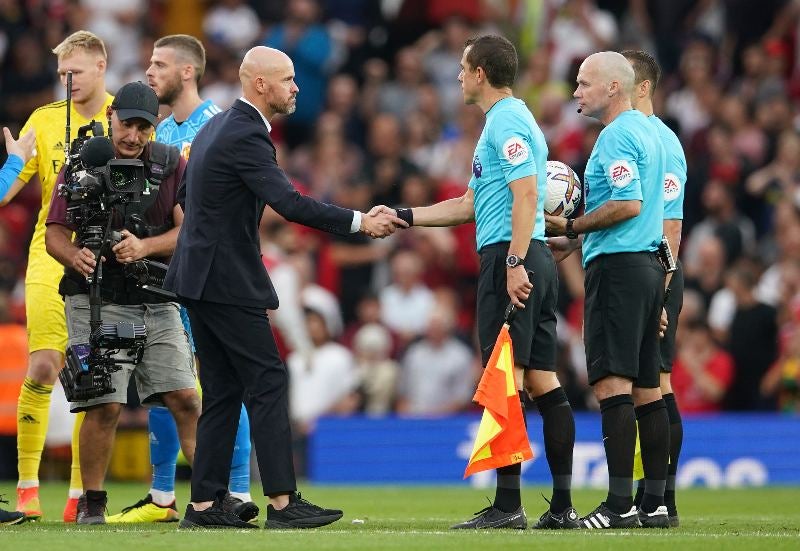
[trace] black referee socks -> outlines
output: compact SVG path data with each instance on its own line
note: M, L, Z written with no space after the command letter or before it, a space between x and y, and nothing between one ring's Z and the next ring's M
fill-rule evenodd
M666 407L670 425L669 462L665 494L665 504L667 505L670 515L676 515L675 490L675 483L676 475L683 438L683 431L682 420L673 392L663 396Z
M645 488L640 507L645 512L649 513L664 504L664 495L669 457L669 421L666 404L663 398L635 408L636 417L638 422L642 461L645 477Z
M497 508L504 512L510 513L516 511L521 505L521 463L508 466L496 469L497 477L497 482L495 498L493 505ZM519 390L519 395L521 406L523 419L527 430L526 405L526 393Z
M599 401L602 419L602 432L609 473L609 492L605 503L613 512L621 514L627 513L631 509L633 501L632 496L633 465L636 437L636 423L632 396L628 394L620 394Z
M543 433L546 455L553 482L553 491L550 506L551 513L559 514L572 505L571 496L571 480L573 461L573 453L575 438L575 426L573 413L569 402L563 388L558 387L534 399L543 421Z

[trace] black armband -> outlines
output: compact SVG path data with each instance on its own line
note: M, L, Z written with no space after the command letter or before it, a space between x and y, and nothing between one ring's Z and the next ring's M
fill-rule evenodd
M413 226L413 212L411 208L395 208L397 217L407 223L409 227Z

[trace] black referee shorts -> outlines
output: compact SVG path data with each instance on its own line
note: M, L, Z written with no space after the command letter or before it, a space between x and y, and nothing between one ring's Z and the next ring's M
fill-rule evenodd
M675 356L676 340L676 335L678 324L678 319L683 305L684 283L684 276L681 262L677 260L677 270L673 272L669 287L671 290L665 304L668 320L668 326L664 336L660 342L661 366L661 372L667 373L671 373Z
M601 255L591 261L586 270L585 285L584 335L589 381L592 385L606 376L615 375L633 380L634 386L644 388L656 388L660 386L659 324L663 300L665 272L654 253L639 252Z
M527 369L555 371L557 347L556 322L556 309L558 289L558 277L553 254L542 240L531 240L524 263L527 270L533 271L533 288L523 310L518 310L510 328L515 363ZM478 333L484 367L488 362L503 322L505 310L510 301L507 290L506 267L505 261L508 254L508 241L484 246L480 251L480 270L477 293L477 313Z

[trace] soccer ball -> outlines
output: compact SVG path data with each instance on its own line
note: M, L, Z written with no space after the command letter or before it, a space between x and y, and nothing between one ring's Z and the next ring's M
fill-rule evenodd
M579 177L568 165L559 161L550 160L546 162L547 182L547 195L545 199L544 210L549 215L569 217L579 205L582 195L582 189Z

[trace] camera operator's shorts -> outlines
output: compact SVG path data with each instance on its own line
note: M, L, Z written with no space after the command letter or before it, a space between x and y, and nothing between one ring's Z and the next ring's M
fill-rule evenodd
M119 305L103 301L101 316L104 323L111 323L121 321L146 325L147 337L142 361L138 365L121 364L122 369L111 374L111 379L115 392L87 401L71 403L71 412L82 411L92 406L107 403L127 404L128 379L134 376L140 402L146 406L164 406L161 395L168 392L196 387L193 359L179 313L179 305L173 302L135 305ZM67 326L70 345L88 342L90 317L88 295L65 296ZM113 357L121 359L127 358L125 350Z
M546 371L555 371L557 350L556 319L556 310L558 290L558 278L556 266L552 253L543 241L532 240L525 255L524 263L527 270L533 271L533 289L523 309L517 311L510 328L515 364L525 368ZM483 366L488 363L502 324L506 308L510 302L507 289L506 264L509 242L501 242L482 247L480 251L480 269L477 293L477 317L479 341L481 349Z
M684 285L684 277L681 260L677 261L677 270L673 272L669 287L671 291L665 303L665 307L668 319L668 325L664 336L660 342L661 364L661 372L666 373L671 373L673 366L676 348L676 336L678 324L678 319L683 305Z
M638 252L599 255L586 266L585 287L584 335L589 384L594 384L605 377L613 375L630 379L637 388L656 388L660 386L659 324L663 301L665 272L654 253Z
M55 350L64 353L67 342L67 335L64 303L58 291L58 283L54 286L38 283L25 283L25 300L28 340L28 349L30 353L41 350Z

